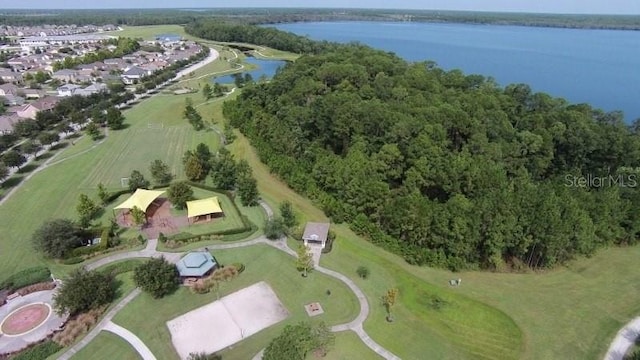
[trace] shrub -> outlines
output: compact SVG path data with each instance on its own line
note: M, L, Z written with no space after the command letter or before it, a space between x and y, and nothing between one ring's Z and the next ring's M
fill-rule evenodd
M155 298L159 298L172 293L179 287L179 275L177 267L163 258L153 258L135 268L133 279L136 285L144 291L149 293Z
M365 279L366 279L369 277L370 273L369 269L367 267L363 266L359 266L356 271L356 272L360 278Z
M15 290L26 286L51 280L51 275L50 271L47 267L41 266L37 266L39 267L34 267L23 270L11 276L0 284L0 289L4 289L10 292L14 292Z
M158 236L158 241L161 243L165 243L167 240L167 238L161 231Z
M66 259L65 259L61 262L65 265L71 265L80 263L84 261L85 259L81 256L76 256Z
M275 218L276 219L267 220L264 227L264 232L266 237L271 240L276 240L281 238L285 233L285 227L281 219Z
M235 263L231 265L237 269L238 274L242 273L245 269L245 265L241 263Z
M49 290L53 290L56 286L55 282L50 281L49 282L45 282L31 285L18 289L17 292L20 296L24 296L28 294L40 291Z
M53 337L53 341L62 346L68 346L72 344L81 336L89 331L93 325L97 323L102 313L106 310L106 306L103 306L78 315L78 316L73 319L68 321L62 331L57 333Z
M51 340L48 340L32 346L22 351L14 357L12 357L12 360L36 360L45 359L54 354L62 349L62 346Z

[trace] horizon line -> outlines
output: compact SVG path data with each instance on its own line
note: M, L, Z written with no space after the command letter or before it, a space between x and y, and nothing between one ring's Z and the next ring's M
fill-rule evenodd
M498 11L492 10L477 10L443 9L428 9L406 8L378 8L356 7L323 7L319 6L311 7L294 7L272 6L255 7L253 6L239 7L227 6L217 7L114 7L92 8L0 8L0 12L7 11L23 11L27 12L46 11L72 11L76 10L89 11L118 10L182 10L186 11L193 10L218 10L222 9L226 10L235 9L288 9L311 10L363 10L386 11L412 11L435 12L470 13L510 14L550 15L573 16L622 16L629 17L640 16L640 13L588 13L590 12L578 13L546 12L537 12L502 10Z

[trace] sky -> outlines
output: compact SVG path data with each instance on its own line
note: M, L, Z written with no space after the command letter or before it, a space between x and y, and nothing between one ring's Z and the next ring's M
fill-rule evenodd
M489 11L553 13L561 13L620 14L629 14L640 15L640 0L392 0L306 0L235 0L231 1L197 0L114 0L89 1L67 0L34 0L26 1L0 0L0 8L60 9L65 8L190 8L217 7L313 7L336 8L382 8L405 9Z

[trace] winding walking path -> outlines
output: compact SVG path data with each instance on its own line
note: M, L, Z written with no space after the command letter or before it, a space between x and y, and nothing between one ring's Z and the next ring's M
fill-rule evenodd
M131 344L134 348L141 356L145 360L156 360L156 358L147 346L134 334L128 330L110 321L104 326L103 330L111 332L119 336L124 339Z
M640 317L636 317L624 326L617 334L610 346L603 360L623 360L626 354L640 336Z
M384 358L390 360L398 360L398 357L371 339L362 326L371 311L365 294L353 281L341 273L328 269L316 264L314 270L337 279L347 285L356 296L360 305L360 311L356 318L350 322L330 327L332 332L354 331L366 346ZM103 320L81 341L62 355L61 359L66 360L85 346L98 335L99 331L106 330L115 333L131 344L145 360L154 360L153 354L139 338L127 330L111 322L116 313L132 300L140 294L140 290L136 289L107 313ZM147 241L146 249L115 254L99 259L85 266L88 271L111 263L127 259L158 257L163 256L169 261L176 263L185 253L177 253L157 251L158 239L152 239ZM264 235L253 239L231 243L210 245L197 250L212 250L231 249L263 244L268 245L285 252L293 257L297 257L296 252L287 245L286 238L282 238L278 240L269 240ZM260 200L260 205L264 210L268 219L273 219L273 211L268 204ZM252 359L257 360L261 358L262 351Z

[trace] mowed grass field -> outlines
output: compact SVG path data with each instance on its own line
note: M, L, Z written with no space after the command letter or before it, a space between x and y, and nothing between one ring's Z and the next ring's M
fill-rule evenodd
M322 256L321 264L351 277L365 292L373 310L364 327L375 340L405 359L517 358L522 359L601 359L617 331L627 322L640 313L640 302L634 300L640 291L640 274L637 270L640 247L611 248L598 251L592 258L583 258L552 271L522 274L505 274L485 272L452 273L448 271L409 265L401 258L385 251L354 234L345 225L332 225L339 237L332 252ZM260 192L265 200L275 207L283 200L291 201L302 222L327 220L322 211L310 201L294 192L269 172L268 168L260 162L247 140L241 135L231 147L233 154L249 161L258 180ZM400 290L399 303L395 310L396 320L392 325L383 320L384 312L379 300L386 288L396 285ZM435 312L426 299L434 294L453 304ZM361 264L371 269L371 279L359 280L354 270ZM450 288L447 281L459 278L463 280L459 288Z
M279 333L285 325L305 320L322 321L329 325L333 325L353 320L359 312L359 305L354 294L340 281L314 271L306 278L301 277L295 266L294 258L268 245L256 245L244 248L213 251L214 257L224 265L239 262L245 264L246 268L238 277L222 285L220 297L261 281L268 282L290 314L286 320L246 339L239 345L222 353L224 359L249 359L268 344L271 339ZM215 290L208 294L194 294L182 287L177 293L158 300L146 294L142 294L116 315L114 322L132 331L144 341L159 359L178 359L173 348L166 322L182 314L216 300ZM325 313L309 319L303 305L317 301L321 303ZM331 294L326 294L329 289Z
M117 359L120 360L137 360L142 358L130 344L117 335L107 331L103 331L85 347L73 356L72 359L111 360Z
M57 163L36 174L22 185L0 208L0 227L3 231L0 240L0 278L25 268L46 262L32 248L30 241L32 233L47 219L66 217L75 219L78 195L84 193L96 199L98 183L103 183L110 191L121 190L121 178L128 177L132 170L138 169L150 180L149 165L154 159L160 159L167 163L178 179L184 178L181 161L185 150L194 149L200 143L205 143L214 151L219 147L219 136L212 130L194 131L182 117L186 96L158 94L123 112L126 119L127 128L119 131L110 131L104 142L96 144L87 137L76 140L74 145L67 147L55 159ZM222 99L217 99L197 108L205 120L209 122L221 118ZM193 104L200 104L204 100L200 94L192 94ZM149 128L148 123L164 125L162 129Z

